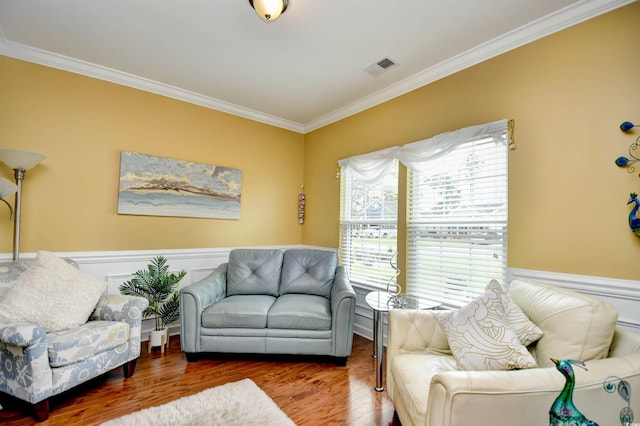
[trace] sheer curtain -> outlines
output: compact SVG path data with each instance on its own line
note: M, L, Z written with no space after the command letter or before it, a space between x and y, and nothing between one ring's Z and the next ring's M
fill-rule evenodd
M397 248L398 162L408 167L407 222L407 285L410 292L452 305L459 305L480 291L490 278L504 279L506 275L507 207L507 134L509 122L505 119L489 123L467 127L412 143L355 156L339 161L341 182L340 243L341 262L347 269L354 282L380 287L384 286L392 273L388 261Z
M393 168L397 167L397 155L398 147L392 147L386 149L359 155L337 161L341 169L341 173L346 172L351 173L354 178L366 185L374 185L383 179Z
M446 155L454 150L462 144L481 139L499 137L506 132L508 121L505 119L485 124L472 126L440 134L430 138L405 145L394 150L392 154L410 170L421 170L429 167L432 161Z
M397 250L398 164L395 154L397 147L387 149L352 157L339 161L341 186L340 225L340 262L346 269L352 282L373 288L383 288L392 273L389 263L392 255Z

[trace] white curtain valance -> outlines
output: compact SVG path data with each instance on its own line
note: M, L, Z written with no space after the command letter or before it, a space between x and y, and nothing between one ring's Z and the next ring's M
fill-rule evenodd
M354 173L356 178L369 185L376 183L384 177L399 160L409 169L418 170L427 162L438 158L452 151L461 144L487 137L492 137L497 140L508 128L508 120L504 119L494 122L472 126L440 134L433 137L401 146L397 146L340 160L338 163L341 168L348 168Z
M501 134L507 131L508 120L504 119L495 122L467 127L450 132L443 133L427 139L405 145L399 148L396 152L397 158L401 162L408 168L414 170L420 170L425 163L436 159L447 154L455 149L459 146L465 143L489 137L499 140Z
M396 152L399 147L395 146L387 149L350 157L346 159L339 160L338 163L341 168L350 170L358 180L365 184L370 185L374 184L383 179L397 163Z

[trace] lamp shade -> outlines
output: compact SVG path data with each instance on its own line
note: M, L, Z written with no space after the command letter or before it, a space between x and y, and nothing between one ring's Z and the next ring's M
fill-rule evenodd
M250 3L259 17L266 22L271 22L276 20L281 14L285 12L289 4L289 0L249 0Z
M19 169L28 170L36 166L41 161L47 157L45 155L26 151L6 149L0 149L0 161L4 162L10 169Z
M3 178L0 178L0 198L4 198L17 192L18 188L18 186L12 182L7 179Z

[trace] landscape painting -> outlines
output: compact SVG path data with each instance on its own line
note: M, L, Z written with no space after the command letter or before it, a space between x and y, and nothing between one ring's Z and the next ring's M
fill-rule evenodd
M237 169L128 152L121 152L120 179L118 203L118 214L233 219L240 219L240 209L242 178L242 172Z

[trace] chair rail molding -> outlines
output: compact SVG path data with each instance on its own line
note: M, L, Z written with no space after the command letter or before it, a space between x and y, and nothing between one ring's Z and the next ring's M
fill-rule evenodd
M587 294L597 298L614 306L619 312L618 324L622 327L640 334L640 281L601 277L579 275L542 271L514 268L508 268L509 282L515 279L528 280L556 286Z
M107 292L112 294L119 293L119 285L132 278L136 270L145 268L153 257L159 255L166 257L172 273L185 269L187 274L180 284L180 288L204 278L221 264L227 262L232 249L242 247L223 247L219 248L164 249L125 251L55 252L58 257L70 258L77 262L81 270L108 283ZM507 274L509 283L515 279L530 280L565 288L594 296L614 306L619 312L618 325L640 334L640 281L591 276L578 275L514 268L509 268ZM354 322L354 332L372 341L373 335L373 313L365 301L366 294L374 289L353 283L357 298ZM241 248L274 248L283 249L310 248L337 251L333 248L303 245L279 245L275 246L243 247ZM153 320L145 320L143 324L142 337L144 341L153 327ZM0 257L0 261L11 261L11 253L2 253ZM37 253L21 253L21 259L34 258ZM179 324L171 327L171 335L180 334ZM384 338L386 343L386 327L384 327Z
M534 281L568 289L593 296L614 306L619 311L618 325L633 332L640 333L640 281L559 273L515 268L509 268L507 272L508 283L515 279ZM365 301L366 294L374 289L353 283L357 298L356 305L356 314L354 320L354 333L373 341L373 313ZM386 333L387 315L383 313L384 317L383 340L386 346Z

